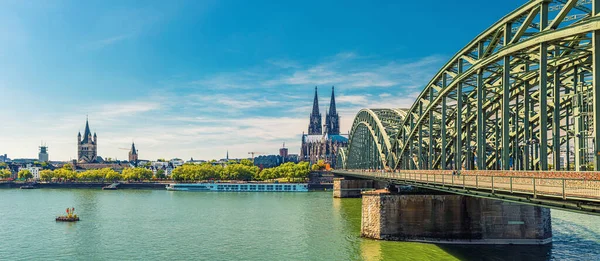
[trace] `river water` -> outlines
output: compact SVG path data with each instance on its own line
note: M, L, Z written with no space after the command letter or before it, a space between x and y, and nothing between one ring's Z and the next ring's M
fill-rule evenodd
M330 192L286 193L175 192L152 190L129 190L107 191L87 189L42 189L32 190L0 189L0 260L600 260L600 217L556 211L552 211L554 240L552 246L459 246L368 240L359 237L361 204L360 199L333 199ZM63 214L65 208L73 206L82 219L77 223L58 223L53 220L55 216Z

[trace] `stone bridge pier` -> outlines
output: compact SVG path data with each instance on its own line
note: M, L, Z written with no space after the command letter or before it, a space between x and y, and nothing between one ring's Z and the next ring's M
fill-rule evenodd
M354 179L347 177L343 178L334 178L333 183L333 194L334 198L358 198L362 196L362 192L386 187L388 183L373 180L361 179Z
M534 206L505 202L498 200L471 197L461 195L412 193L400 194L392 193L386 190L362 192L362 208L361 235L368 238L386 240L411 241L439 243L472 244L525 244L538 245L551 243L552 234L550 209Z

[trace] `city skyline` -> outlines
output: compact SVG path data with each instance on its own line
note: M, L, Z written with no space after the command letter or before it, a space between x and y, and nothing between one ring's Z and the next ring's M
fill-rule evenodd
M66 160L77 157L75 134L84 128L83 122L87 113L100 142L98 156L125 159L128 154L118 148L128 147L133 139L143 159L168 158L222 158L228 149L232 158L246 158L249 151L262 151L275 155L284 141L294 155L299 153L301 136L307 129L314 87L319 86L320 110L326 112L331 85L336 87L336 100L340 118L340 131L347 134L357 110L367 107L409 107L421 89L444 62L477 33L515 7L511 3L492 11L473 4L471 8L481 8L475 18L481 24L457 27L460 16L446 14L447 10L461 11L451 3L442 3L427 14L443 16L447 23L425 22L421 27L436 30L436 34L406 25L406 21L419 19L423 14L407 11L427 6L426 3L349 4L342 10L334 3L308 3L292 12L290 4L273 5L267 2L206 2L186 1L175 4L147 2L140 6L124 2L83 6L76 2L65 1L49 3L0 2L0 67L0 91L3 95L0 111L5 112L0 133L0 152L12 158L36 158L40 139L48 143L50 160ZM450 35L456 40L441 46L433 53L425 51L439 40ZM269 15L260 15L259 10L269 10ZM393 34L398 30L404 30L403 36Z

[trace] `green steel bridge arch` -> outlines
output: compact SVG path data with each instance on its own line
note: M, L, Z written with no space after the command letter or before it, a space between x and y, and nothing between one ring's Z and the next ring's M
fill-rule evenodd
M596 142L600 133L600 79L599 75L600 53L600 0L531 0L502 18L471 41L448 61L430 80L411 107L403 110L393 109L367 109L359 111L353 123L348 148L338 154L338 163L346 169L388 168L393 169L470 169L539 170L558 169L585 170L590 168L599 169L600 142Z
M350 135L350 139L348 148L341 151L337 159L339 164L345 168L392 168L396 166L398 159L395 152L396 144L395 140L402 122L407 115L405 110L399 109L364 109L359 111L354 120Z

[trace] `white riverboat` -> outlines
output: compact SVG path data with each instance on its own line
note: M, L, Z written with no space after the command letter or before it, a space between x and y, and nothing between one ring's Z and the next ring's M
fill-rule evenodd
M166 189L172 191L196 191L219 192L308 192L308 184L304 183L171 183L166 186Z

